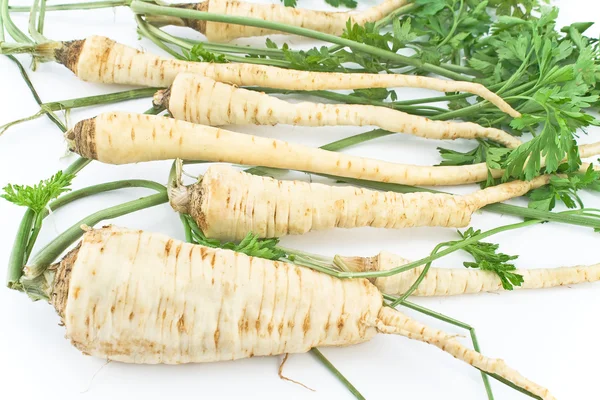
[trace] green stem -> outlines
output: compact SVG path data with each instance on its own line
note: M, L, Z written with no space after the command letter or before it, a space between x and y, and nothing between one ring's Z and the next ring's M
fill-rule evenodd
M160 40L157 36L153 34L150 30L151 25L147 24L139 15L135 15L136 25L137 23L139 33L140 33L148 38L160 48L174 57L181 60L186 58L181 54L172 49Z
M34 98L37 104L41 107L43 103L32 83L25 69L19 61L12 55L8 55L8 58L16 64L20 72L22 77ZM66 132L67 128L53 112L49 112L45 114L62 132ZM1 1L7 1L5 0L0 0Z
M29 18L28 29L29 35L33 38L36 43L40 43L45 41L45 39L42 35L37 32L36 21L36 17L37 17L40 0L34 0L31 7L30 12Z
M387 277L410 270L438 259L488 237L496 234L537 224L544 222L539 220L531 220L523 222L501 226L481 233L464 240L459 241L443 250L424 258L398 267L383 271L348 272L344 271L337 273L338 278L370 278ZM339 256L335 256L334 262L336 265L341 262Z
M85 10L105 8L109 8L121 6L128 6L129 2L128 0L110 0L106 1L102 1L86 2L66 4L58 4L45 7L47 11L57 11L80 10ZM31 7L18 6L12 6L8 8L10 12L29 12Z
M144 98L152 97L157 90L162 88L142 88L140 89L136 89L112 93L107 94L90 96L44 103L41 106L43 110L55 111L59 111L67 109L79 108L113 103Z
M41 35L43 35L45 21L45 17L47 8L47 1L45 0L41 0L40 4L38 20L37 25L37 32Z
M412 66L420 69L456 80L469 81L472 79L448 70L440 66L436 66L431 64L386 50L375 47L344 38L308 29L270 21L254 18L224 15L192 10L166 7L149 4L145 2L137 0L133 0L130 6L133 12L137 14L163 15L191 19L250 26L269 29L287 33L299 35L335 44L339 44L354 50L392 61L399 64Z
M3 23L8 33L16 42L21 43L33 43L33 41L22 32L13 22L8 12L8 6L9 0L0 0L0 15L2 18Z
M82 225L93 226L104 220L116 218L130 213L162 204L168 202L168 196L164 189L163 192L131 201L99 211L84 218L73 225L43 248L37 255L33 257L27 271L27 279L33 279L42 274L49 265L72 244L82 236L84 232L81 228Z
M397 18L402 15L410 13L415 10L421 6L414 3L410 3L398 8L398 9L379 20L375 24L375 28L380 29L387 26L393 22Z
M344 385L358 400L366 400L364 396L344 377L341 373L316 347L310 350L314 356Z
M36 240L42 227L43 217L44 212L40 212L36 214L35 220L24 255L24 263L26 263L30 255Z
M7 286L12 289L16 288L22 275L24 261L27 244L34 221L35 214L34 211L28 208L25 212L20 223L17 233L10 255L8 263Z

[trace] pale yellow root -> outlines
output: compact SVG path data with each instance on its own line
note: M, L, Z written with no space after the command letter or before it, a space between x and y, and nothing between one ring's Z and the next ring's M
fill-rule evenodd
M389 307L383 307L380 312L377 327L380 333L396 334L433 345L450 354L456 358L483 371L503 377L516 385L545 400L555 400L554 396L550 394L549 390L524 377L517 371L511 368L501 359L488 358L472 349L466 347L453 337L442 331L430 328L411 318Z
M337 228L375 227L397 229L420 226L464 227L469 224L473 212L489 204L520 196L532 189L547 184L549 177L543 176L529 182L516 181L478 191L470 195L462 196L446 194L418 193L401 194L392 192L383 192L348 186L335 186L297 181L283 181L246 173L225 165L213 165L207 170L199 183L171 190L170 196L172 205L176 211L190 214L207 237L228 241L241 241L249 231L260 237L279 237L290 234L303 234L310 231Z
M468 268L430 268L424 279L412 295L417 296L446 296L499 291L503 290L501 282L497 275L492 272ZM588 282L595 282L600 280L600 263L595 265L554 268L515 270L514 272L523 276L524 280L521 286L515 286L516 289L537 289L571 285ZM409 263L410 261L389 252L381 252L375 257L341 257L345 264L350 270L356 272L389 270ZM372 281L381 292L395 296L405 294L423 271L423 266L388 277L376 278Z
M57 49L55 41L44 45L48 52L55 54L55 58L70 69L82 80L100 83L112 83L153 87L166 87L172 84L177 74L184 72L189 72L205 76L220 82L241 86L263 86L272 88L294 90L339 90L346 89L415 87L426 88L443 92L466 92L475 94L489 101L505 112L514 117L521 115L501 98L480 84L401 74L369 74L335 73L300 71L260 65L237 63L220 64L216 63L190 62L165 58L142 52L100 36L92 36L86 39L65 43Z
M300 103L292 103L261 93L218 82L212 79L196 74L185 73L178 75L170 89L157 92L154 99L155 105L166 107L174 118L199 124L216 126L225 125L242 125L249 124L268 125L285 124L306 126L375 126L394 132L400 132L431 139L465 139L486 138L512 148L519 146L521 141L501 129L487 128L468 122L435 121L388 108L364 105L328 104L304 102Z
M453 185L479 182L487 179L487 170L474 166L418 166L393 163L307 147L282 141L242 134L154 115L113 112L102 114L95 118L80 121L66 135L71 149L84 157L112 164L123 164L157 160L170 160L178 158L186 160L199 160L263 166L311 172L383 182L388 182L412 185Z
M67 338L84 353L105 359L133 363L155 364L160 363L173 364L230 360L249 357L306 352L317 346L345 346L367 341L379 332L399 334L437 346L457 358L485 371L494 373L548 400L553 399L546 390L524 378L499 360L489 359L463 346L443 332L431 329L397 311L383 307L381 293L365 279L340 280L316 271L286 263L254 258L227 250L209 248L172 239L164 235L110 227L86 232L80 246L62 261L56 270L53 293L48 293L65 325Z
M234 16L251 17L319 31L339 36L345 31L347 21L351 19L352 23L363 25L367 22L374 22L382 18L401 6L407 3L407 0L385 0L380 4L359 12L329 12L287 7L282 4L260 4L226 0L208 0L208 12ZM207 22L205 33L208 40L212 42L226 42L238 38L245 37L262 36L280 33L276 31L248 26L213 22Z

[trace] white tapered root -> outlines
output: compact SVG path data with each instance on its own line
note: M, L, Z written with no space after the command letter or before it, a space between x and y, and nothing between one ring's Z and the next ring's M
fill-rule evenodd
M555 400L555 397L550 394L549 390L526 378L517 371L511 368L501 359L489 358L474 350L467 348L452 336L442 331L431 328L389 307L383 307L380 312L377 327L379 332L390 334L396 334L433 345L456 358L482 371L499 376L545 400Z
M78 248L71 252L56 268L54 286L49 295L65 326L67 338L84 353L110 360L140 364L210 362L291 353L303 353L320 346L345 346L368 341L379 332L402 335L434 345L477 368L500 376L547 400L553 399L546 390L524 378L499 360L491 359L466 348L443 332L432 329L396 311L383 306L381 293L365 279L340 279L309 269L286 263L251 257L231 251L186 243L159 234L113 227L86 232Z
M492 272L469 268L430 268L423 280L412 294L414 296L448 296L489 292L495 292L504 290L498 275ZM566 267L515 270L514 273L521 275L524 280L521 286L514 286L515 289L539 289L573 285L589 282L595 282L600 280L600 264ZM375 271L385 271L408 264L410 261L400 256L387 252L381 252L375 257L341 257L344 263L350 271L356 272ZM373 283L384 293L391 295L398 296L405 294L411 287L423 271L424 265L410 270L387 277L372 278Z
M172 204L177 211L189 213L207 236L224 240L242 240L249 231L260 237L279 237L291 234L303 234L310 231L337 228L373 227L397 229L422 226L464 227L469 224L473 213L486 205L522 195L532 189L547 184L549 177L543 176L528 182L516 181L481 190L469 195L436 194L423 192L403 194L392 192L383 192L348 186L335 186L297 181L285 181L249 174L225 165L215 165L208 168L200 182L173 192Z
M434 121L424 117L414 115L384 107L365 105L327 104L306 102L298 103L291 103L266 94L237 87L195 74L185 73L177 76L167 95L162 90L156 93L154 105L166 107L174 118L211 126L252 124L263 125L284 124L306 126L377 126L388 131L406 133L430 139L468 139L485 138L502 144L513 149L522 143L507 132L494 128L486 128L470 122Z
M225 162L236 164L255 165L303 171L382 182L400 183L410 185L453 185L479 182L488 179L488 170L477 166L420 166L392 163L313 148L283 141L239 133L159 116L118 112L111 112L78 122L66 135L71 149L84 157L112 164L123 164L147 161L180 159Z
M407 0L385 0L381 3L362 11L354 12L331 12L297 8L284 6L283 4L261 4L230 0L206 0L199 3L172 5L176 7L231 16L239 16L260 19L313 30L338 36L344 32L348 20L356 24L363 25L368 22L374 22L384 17L407 3ZM174 17L154 16L147 16L147 22L160 26L167 25L186 26L203 33L210 42L226 42L239 38L261 36L282 33L277 31L251 26Z
M63 43L51 42L42 45L48 55L69 68L82 80L99 83L133 85L152 87L166 87L172 84L178 73L188 72L198 74L225 83L241 86L262 86L279 89L296 90L336 90L370 88L388 88L411 87L427 88L443 92L468 92L482 97L513 117L517 117L521 115L501 98L480 84L401 74L365 74L314 72L293 70L262 65L239 63L212 63L184 61L166 58L137 50L101 36L92 36L86 39Z

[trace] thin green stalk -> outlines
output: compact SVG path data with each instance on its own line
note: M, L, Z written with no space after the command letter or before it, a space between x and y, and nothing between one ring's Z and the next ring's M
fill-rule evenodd
M129 0L109 0L107 1L102 1L86 2L66 4L59 4L47 6L45 7L46 11L57 11L80 10L85 10L105 8L109 8L129 5ZM24 12L29 12L31 7L19 6L10 6L8 11L17 13Z
M43 103L40 107L44 110L55 111L61 111L66 109L70 109L101 105L108 104L137 99L152 97L156 91L163 88L142 88L140 89L136 89L100 95L89 96Z
M46 10L47 4L46 6L47 1L45 0L41 0L40 4L38 20L37 25L37 32L41 35L43 35L44 26L45 20Z
M63 172L66 176L71 174L75 175L79 172L92 161L91 159L81 158L83 157L78 157L75 161L68 166Z
M161 193L155 194L131 201L99 211L84 218L73 225L43 248L40 252L33 257L29 266L28 265L26 275L27 279L32 279L41 275L52 262L71 245L82 236L84 232L81 228L82 225L89 226L93 226L104 220L111 219L168 202L168 198L166 190Z
M36 213L35 217L35 221L32 229L25 252L24 257L24 263L28 260L34 245L35 241L36 241L42 226L43 218L43 212L39 212L41 213Z
M8 6L9 0L0 0L0 14L7 32L16 42L21 43L33 43L33 41L22 32L13 22L8 12Z
M41 106L43 103L32 83L25 69L19 61L12 55L8 55L7 57L16 64L20 72L22 77L38 105ZM45 114L62 132L66 132L67 128L53 112L49 112ZM0 0L1 1L7 1L5 0Z
M184 18L242 25L264 28L307 37L335 44L343 45L355 51L359 51L368 54L400 64L412 66L428 72L433 73L453 79L465 81L472 81L472 79L448 70L440 66L436 66L425 62L382 49L337 36L324 33L305 28L297 27L281 23L246 17L231 16L185 9L173 8L154 5L138 0L133 0L130 6L133 12L137 14L163 15Z
M28 30L29 33L36 43L40 43L46 41L46 38L37 31L36 23L40 1L41 0L34 0L32 4L30 13L29 17Z
M344 385L358 400L366 400L364 396L344 377L341 373L316 347L310 350L314 356Z
M18 283L22 275L22 270L24 262L24 257L31 230L33 226L35 215L34 211L28 208L25 212L20 223L17 233L10 255L8 263L7 286L9 288L14 289Z
M406 300L402 301L403 306L445 322L459 327L469 331L474 350L481 353L481 351L476 334L475 328L468 324L432 310ZM493 400L494 398L487 373L483 371L480 371L488 399ZM393 301L397 300L392 296L383 294L383 296L386 300Z
M340 278L372 278L387 277L410 270L438 259L454 252L474 243L496 234L533 225L543 222L539 220L528 220L528 221L505 225L483 232L464 240L461 240L443 250L422 259L397 267L388 270L382 271L349 272L345 271L340 272L336 275ZM339 256L334 257L334 264L344 264Z
M419 8L421 6L414 3L410 3L398 8L398 9L379 20L375 24L375 28L380 29L387 26L393 22L397 18L402 15L407 14Z
M157 37L149 31L150 25L146 24L143 20L139 15L135 15L135 19L140 33L148 38L160 48L171 55L177 59L183 60L186 58L181 54L172 49L164 43Z
M98 95L44 103L40 106L40 111L31 116L10 122L0 127L0 134L12 126L24 122L33 120L51 112L58 111L64 111L78 108L108 104L137 99L152 97L159 88L143 88L107 94Z

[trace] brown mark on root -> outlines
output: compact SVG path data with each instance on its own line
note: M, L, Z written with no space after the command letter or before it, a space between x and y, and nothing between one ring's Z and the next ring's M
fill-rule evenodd
M67 142L68 140L70 150L75 152L84 158L97 159L97 150L95 140L95 122L96 124L95 117L78 122L71 130L67 131L66 136Z
M85 43L85 40L74 40L72 41L63 42L63 45L55 50L54 53L55 61L65 66L77 75L77 66L81 52Z
M153 99L153 105L158 108L160 107L164 107L165 109L169 110L169 102L171 94L171 87L170 87L166 89L159 90L154 94Z
M65 310L69 294L69 286L72 268L77 258L81 243L72 250L58 263L51 266L49 270L55 270L55 274L53 286L49 302L52 304L64 323Z
M207 188L202 184L194 184L187 187L189 196L189 203L188 207L189 213L200 228L203 232L207 232L208 228L207 226L205 210L203 210L202 203L204 197L206 193L204 192L209 189Z

